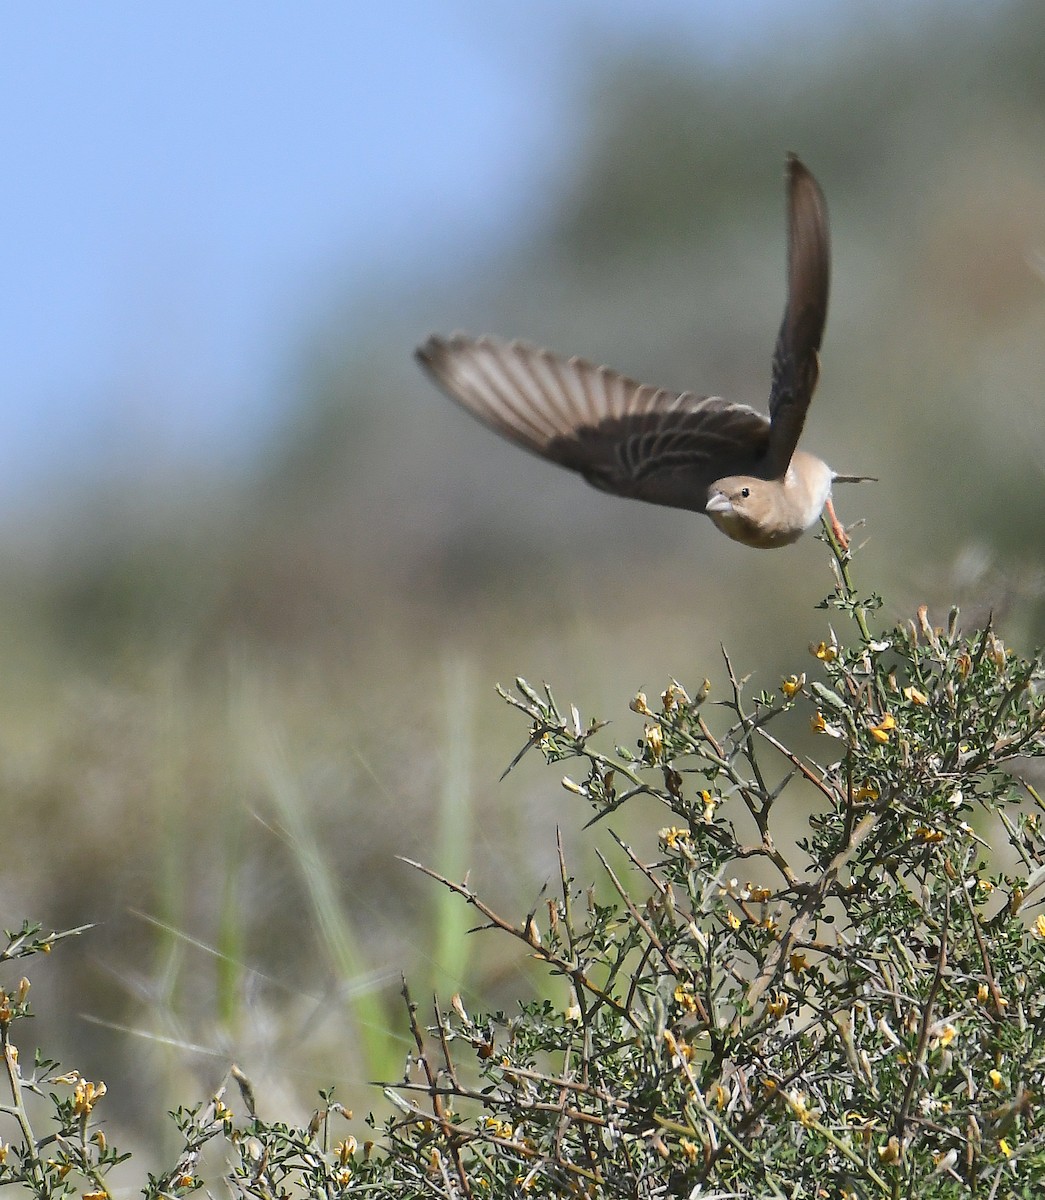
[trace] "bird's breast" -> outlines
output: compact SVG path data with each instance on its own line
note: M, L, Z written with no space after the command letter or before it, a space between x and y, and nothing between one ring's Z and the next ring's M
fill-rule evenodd
M819 458L802 451L795 451L783 482L784 490L788 497L793 520L803 531L813 525L819 518L830 495L834 474L829 466Z

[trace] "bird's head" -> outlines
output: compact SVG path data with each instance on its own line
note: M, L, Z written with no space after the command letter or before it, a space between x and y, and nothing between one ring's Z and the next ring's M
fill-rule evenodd
M748 476L733 476L717 480L710 486L705 511L718 528L734 540L756 548L772 548L796 541L802 534L805 525L795 523L785 500L781 483Z

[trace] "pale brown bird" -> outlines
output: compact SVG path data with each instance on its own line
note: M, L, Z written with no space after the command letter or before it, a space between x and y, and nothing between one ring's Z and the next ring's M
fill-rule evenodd
M820 371L818 353L826 319L830 272L830 249L826 203L817 181L795 155L787 159L788 249L788 298L774 353L768 417L744 404L641 384L609 368L575 357L566 360L523 341L503 342L492 337L432 336L415 352L422 367L442 390L490 428L526 449L580 473L591 484L604 491L657 504L706 513L728 537L753 547L772 548L792 543L826 511L842 546L848 544L831 504L832 482L859 482L871 477L837 475L823 460L796 448Z

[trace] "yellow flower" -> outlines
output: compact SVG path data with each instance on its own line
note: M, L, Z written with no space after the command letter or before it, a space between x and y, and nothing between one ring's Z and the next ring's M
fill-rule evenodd
M704 806L703 819L705 823L712 823L715 809L719 802L719 798L707 790L703 790L698 794L698 798L702 800Z
M903 696L910 702L916 705L923 706L928 704L928 698L924 693L914 686L909 686L903 690Z
M787 699L793 698L796 694L802 690L805 685L806 678L804 673L800 676L791 675L781 683L780 690Z
M1010 1144L1006 1138L1001 1138L999 1141L999 1147L1004 1156L1007 1158L1012 1157L1013 1151Z
M957 1029L952 1025L948 1024L943 1027L938 1036L939 1045L945 1048L953 1042L957 1035Z
M81 1078L75 1087L73 1099L73 1107L75 1115L85 1115L89 1114L98 1100L106 1094L106 1086L103 1081L96 1084Z
M644 734L645 740L651 755L655 759L659 759L663 751L663 732L660 724L649 724L645 726Z
M679 1144L682 1152L687 1161L691 1164L695 1164L698 1160L699 1148L698 1144L689 1139L681 1138Z
M810 646L810 651L818 660L829 663L834 661L838 656L838 652L836 647L821 640L818 644Z
M488 1116L484 1119L483 1124L484 1128L495 1136L504 1140L510 1140L513 1135L513 1129L510 1123L497 1118Z
M878 1147L878 1153L879 1159L882 1163L890 1165L897 1163L901 1155L900 1145L896 1135L890 1137L887 1143L883 1146Z
M977 990L977 1001L982 1004L986 1003L989 997L989 990L986 983L979 983Z
M869 800L874 801L879 800L879 792L877 788L871 784L865 783L857 788L854 793L853 798L854 802L859 803Z
M781 996L779 995L774 999L767 1001L767 1009L774 1018L779 1019L787 1012L789 1005L789 998L785 995Z
M1045 913L1041 913L1036 919L1035 924L1035 931L1039 937L1045 938Z
M889 732L896 727L896 721L890 713L886 713L878 724L870 727L869 732L874 739L881 743L887 743L889 740Z
M822 733L826 731L827 725L825 718L821 712L818 710L810 720L810 726L813 732L818 733Z
M1003 1078L1000 1072L996 1069L993 1069L987 1074L992 1087L995 1090L1001 1090L1004 1084Z
M791 1090L785 1097L795 1117L805 1126L809 1126L815 1118L815 1110L810 1109L804 1095L796 1090Z
M763 903L769 899L772 893L769 888L748 883L746 886L747 898L754 902Z
M646 694L640 691L636 695L629 704L630 710L645 716L652 716L654 715L648 704Z
M658 836L665 844L669 849L678 849L682 843L690 842L691 838L689 832L677 827L670 827L659 830Z
M716 1083L713 1087L710 1094L711 1101L720 1112L724 1108L728 1100L728 1094L725 1089L720 1083Z
M919 839L927 844L938 844L944 840L945 835L942 831L933 829L926 826L920 826L915 830L915 834Z
M685 1062L689 1062L693 1060L695 1052L692 1046L688 1042L684 1041L676 1041L675 1045L680 1059Z
M692 985L688 984L679 984L675 989L673 995L674 1000L685 1011L689 1013L695 1013L697 1006L696 999L693 993Z
M732 910L728 910L726 916L726 920L730 927L735 931L741 927L741 922L739 918Z
M809 965L807 956L805 952L797 951L793 951L789 958L789 965L791 970L794 974L799 975L808 969Z
M681 706L686 706L691 703L691 699L686 690L677 680L673 679L661 697L662 703L665 710L670 712Z
M1006 658L1011 652L1007 651L1003 642L994 635L990 634L988 640L988 646L987 650L988 656L999 670L1004 667Z

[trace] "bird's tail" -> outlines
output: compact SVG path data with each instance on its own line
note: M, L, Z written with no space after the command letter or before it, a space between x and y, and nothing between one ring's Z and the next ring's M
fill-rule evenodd
M847 475L835 474L832 479L832 483L850 483L877 482L879 481L877 477Z

